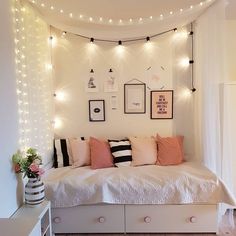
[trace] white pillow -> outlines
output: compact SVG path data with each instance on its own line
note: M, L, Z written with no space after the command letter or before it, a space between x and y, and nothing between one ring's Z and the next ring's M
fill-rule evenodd
M71 150L73 160L73 164L72 167L77 167L86 166L91 164L90 155L90 151L89 140L71 139L70 140Z

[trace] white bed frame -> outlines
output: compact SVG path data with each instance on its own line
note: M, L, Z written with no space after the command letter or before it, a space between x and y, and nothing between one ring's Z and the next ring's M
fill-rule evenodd
M56 208L52 209L52 227L54 233L218 233L218 205L196 205L192 204L180 205L126 205L104 204L99 205L85 205L67 208Z

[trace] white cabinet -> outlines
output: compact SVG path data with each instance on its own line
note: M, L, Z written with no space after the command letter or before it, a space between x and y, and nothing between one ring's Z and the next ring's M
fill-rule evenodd
M55 233L112 233L124 232L124 205L99 205L89 206L83 205L85 206L79 206L68 208L57 208L53 209L52 213L52 217L53 231Z
M181 205L122 205L104 204L106 205L86 205L67 208L52 208L52 218L53 232L56 233L174 233L193 233L191 232L200 233L217 232L217 205L193 205L191 204Z
M13 235L24 236L28 235L33 236L52 236L51 223L51 213L50 202L45 200L45 201L38 205L31 206L26 204L19 208L16 213L12 216L11 220L19 222L19 228L23 228L29 225L29 229L31 225L31 234L19 234L17 230L16 232L18 233L14 234L10 234ZM23 222L21 226L20 224L21 220ZM17 226L16 228L14 224L15 231L18 227Z
M0 219L0 235L3 236L16 236L14 235L21 236L39 236L41 231L40 226L40 221L39 223L38 219L32 218L27 219L17 218L3 218L5 219Z
M164 233L188 233L193 232L197 233L206 232L217 232L217 205L194 205L188 204L190 205L125 205L126 221L126 232L129 233Z

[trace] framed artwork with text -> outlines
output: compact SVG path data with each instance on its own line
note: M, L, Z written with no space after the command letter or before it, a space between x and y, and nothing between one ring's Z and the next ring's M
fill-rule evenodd
M173 90L154 90L156 91L151 91L151 95L150 102L151 106L150 111L150 118L153 119L173 119Z

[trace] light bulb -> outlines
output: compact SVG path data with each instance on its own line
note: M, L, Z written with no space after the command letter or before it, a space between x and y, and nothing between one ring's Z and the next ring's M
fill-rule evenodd
M180 62L181 67L185 68L189 66L189 58L187 57L183 58L182 58Z
M56 99L56 100L61 101L65 101L65 93L61 91L59 91L54 94L54 95Z

